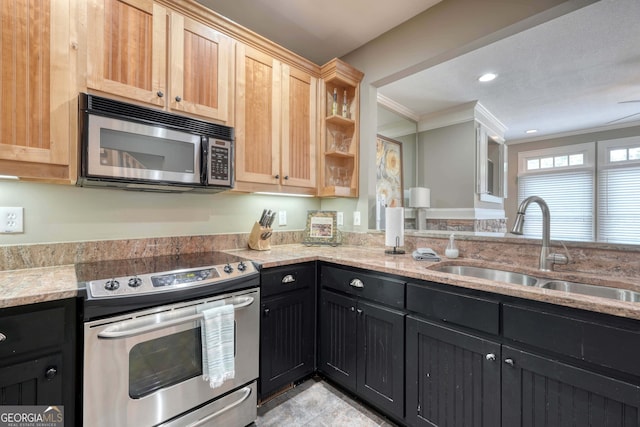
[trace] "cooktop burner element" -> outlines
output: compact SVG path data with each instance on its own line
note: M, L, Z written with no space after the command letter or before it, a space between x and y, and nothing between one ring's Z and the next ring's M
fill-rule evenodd
M163 256L144 258L83 263L76 264L76 274L79 281L86 287L86 299L117 298L140 296L206 286L224 282L228 282L258 274L256 268L253 263L236 256L218 252L187 254L179 256Z

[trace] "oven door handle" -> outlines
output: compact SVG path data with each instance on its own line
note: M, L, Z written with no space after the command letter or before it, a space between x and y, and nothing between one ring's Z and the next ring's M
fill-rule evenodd
M251 387L246 387L240 391L243 391L243 395L239 399L234 402L215 412L195 422L188 425L187 427L197 427L202 425L206 423L224 413L243 403L251 394Z
M98 338L105 339L110 339L125 338L142 334L165 328L174 326L193 321L201 320L204 314L200 313L198 314L192 315L166 321L129 329L120 329L117 323L98 333ZM252 305L256 298L249 296L242 296L240 297L234 297L232 300L235 311Z

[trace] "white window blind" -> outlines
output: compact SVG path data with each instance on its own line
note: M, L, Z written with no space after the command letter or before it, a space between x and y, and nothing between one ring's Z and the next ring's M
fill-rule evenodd
M640 166L609 169L599 171L598 188L598 241L621 243L632 243L637 244L640 240Z
M592 170L580 171L576 170L558 173L523 175L518 178L518 203L530 196L535 195L543 198L548 204L551 216L550 231L551 239L574 240L594 240L594 176ZM525 215L524 234L530 237L542 238L542 214L538 204L532 203L528 208Z

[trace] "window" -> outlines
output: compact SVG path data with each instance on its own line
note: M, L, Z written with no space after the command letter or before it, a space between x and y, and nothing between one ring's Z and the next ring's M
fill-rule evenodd
M640 136L600 142L598 146L598 241L621 243L640 243Z
M518 203L532 195L540 196L548 203L551 214L551 237L555 239L580 240L595 240L604 242L637 244L640 240L640 136L592 143L572 145L543 150L523 152L519 153L518 194ZM542 216L540 210L532 204L527 211L524 229L525 235L540 238L542 233ZM595 155L597 146L597 160Z
M548 204L552 219L550 225L551 237L555 239L576 240L594 240L594 175L595 143L589 143L560 147L546 150L523 152L519 153L518 203L530 196L535 195L543 198ZM542 213L537 205L531 204L527 210L524 226L524 235L540 238L542 234Z

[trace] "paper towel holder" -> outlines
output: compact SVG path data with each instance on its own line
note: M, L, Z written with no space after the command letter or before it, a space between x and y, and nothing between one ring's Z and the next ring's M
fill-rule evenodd
M387 249L385 250L385 254L391 255L402 254L406 254L405 250L401 249L399 249L400 244L399 240L400 240L399 236L396 236L396 243L393 247L393 249Z
M405 254L404 250L399 248L404 245L404 209L401 207L385 207L385 246L393 246L393 249L386 249L384 254L394 255Z

